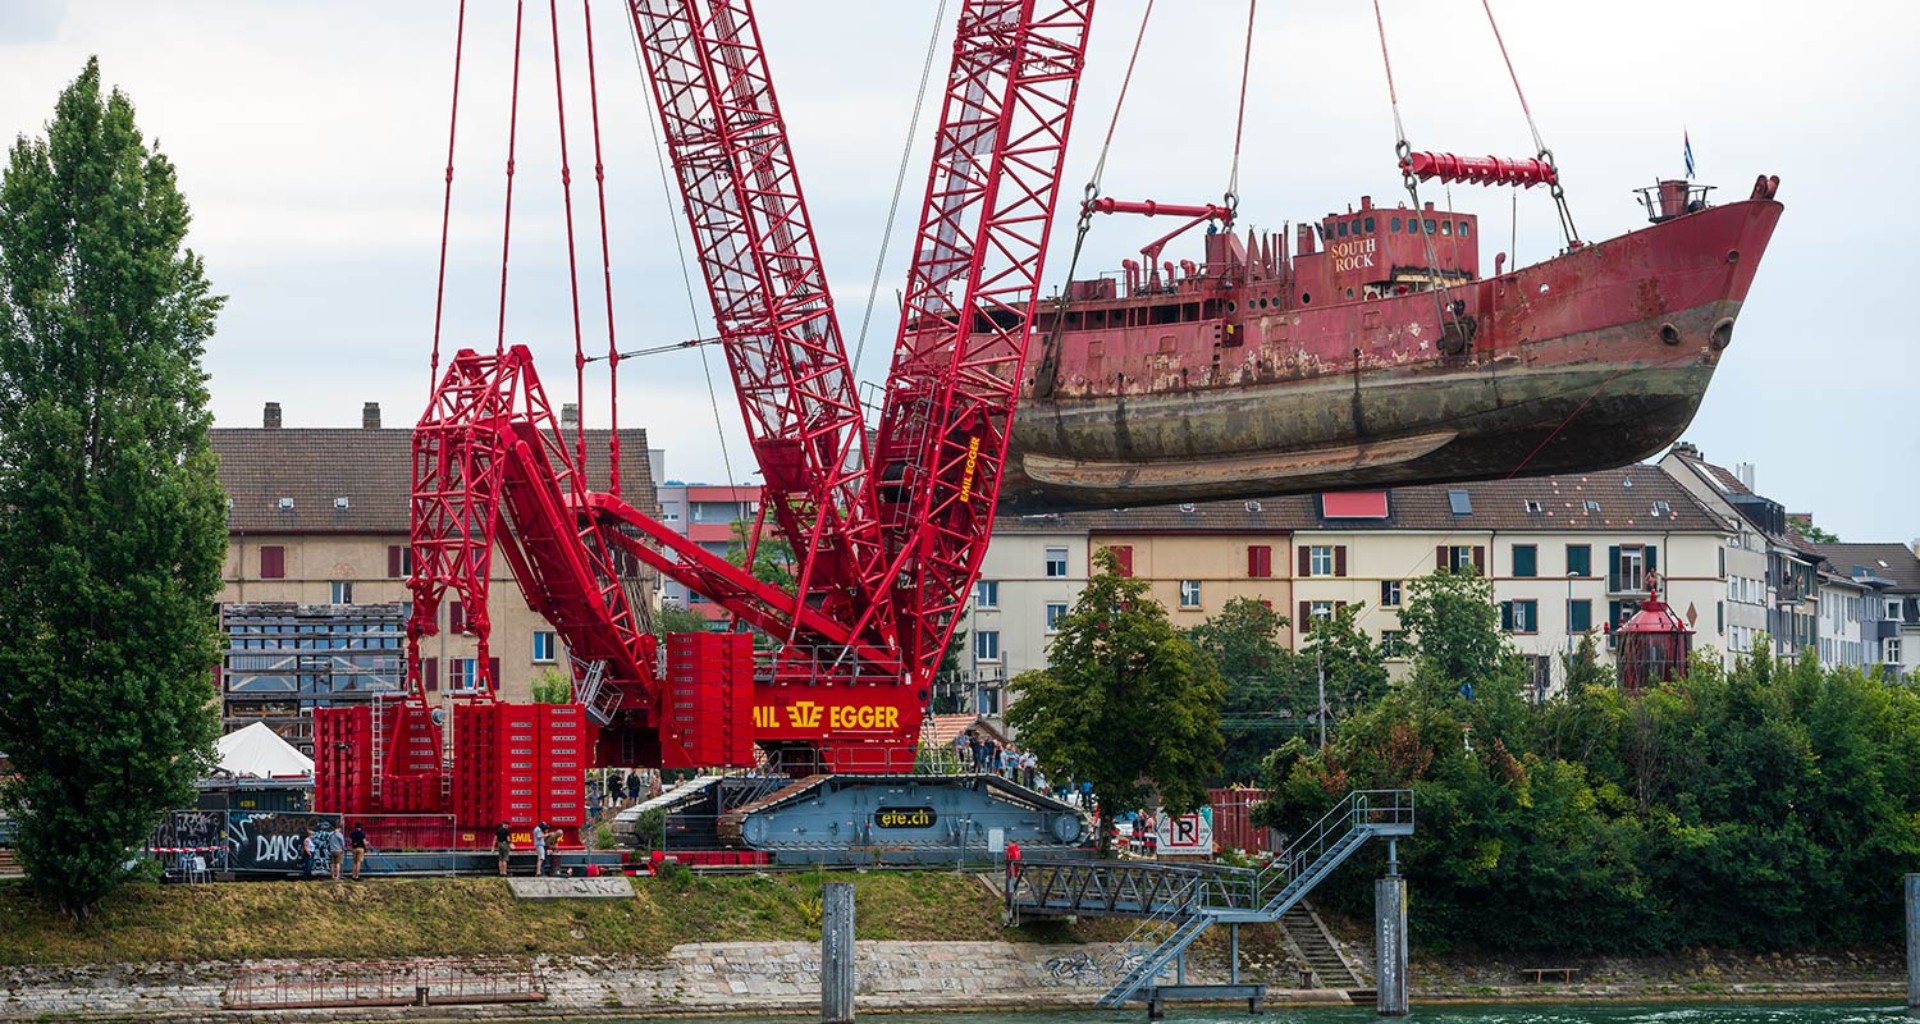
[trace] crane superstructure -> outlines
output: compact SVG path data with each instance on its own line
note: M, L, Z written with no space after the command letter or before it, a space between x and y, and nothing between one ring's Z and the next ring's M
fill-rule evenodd
M627 0L667 150L764 490L760 517L792 545L797 572L791 592L705 550L618 496L587 487L585 442L568 443L523 346L454 354L414 435L409 698L393 708L323 709L316 718L317 806L341 811L453 811L464 824L577 820L581 776L593 763L714 768L770 759L792 772L883 773L911 768L934 673L977 576L991 530L1095 0L966 0L959 23L885 395L871 443L750 0ZM497 550L533 606L565 640L574 673L573 704L508 706L493 700L488 582ZM426 699L419 642L438 630L440 602L452 591L479 646L471 698L455 708L452 769L440 758L443 721ZM771 643L760 653L747 632L669 635L663 652L650 630L641 579L652 569L707 597Z

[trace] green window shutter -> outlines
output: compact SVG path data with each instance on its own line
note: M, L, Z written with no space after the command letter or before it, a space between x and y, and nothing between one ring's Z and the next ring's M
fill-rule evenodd
M1644 549L1645 567L1647 572L1653 572L1658 571L1658 548L1652 545L1648 545Z
M1537 545L1514 545L1513 550L1513 575L1517 577L1537 577Z
M1612 629L1617 630L1621 624L1623 607L1621 601L1614 600L1609 602L1609 622Z
M1570 602L1568 615L1570 632L1581 633L1588 631L1592 628L1592 609L1590 601L1584 599Z
M1608 586L1609 592L1619 592L1621 588L1621 570L1620 547L1612 544L1609 548L1608 577Z
M1512 631L1514 623L1514 607L1512 601L1501 602L1501 626L1503 630Z
M1716 601L1716 632L1724 634L1725 630L1724 607L1724 601Z

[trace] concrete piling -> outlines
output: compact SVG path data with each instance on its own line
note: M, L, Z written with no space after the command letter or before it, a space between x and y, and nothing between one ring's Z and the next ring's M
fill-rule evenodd
M855 1018L855 977L854 966L855 946L854 889L851 883L829 883L822 886L821 1008L823 1024L852 1024Z
M1407 972L1408 968L1406 900L1406 879L1395 874L1376 880L1376 1008L1380 1016L1404 1016L1409 1013Z
M1907 949L1907 1004L1910 1009L1920 1009L1920 872L1905 875L1905 913Z

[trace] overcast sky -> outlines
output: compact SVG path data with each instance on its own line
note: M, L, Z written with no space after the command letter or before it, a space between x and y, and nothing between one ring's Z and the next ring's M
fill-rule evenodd
M1920 538L1920 364L1912 318L1900 311L1913 232L1900 189L1912 179L1920 130L1920 5L1905 2L1745 0L1497 0L1502 30L1585 237L1609 238L1643 223L1630 189L1681 170L1682 131L1690 132L1701 179L1740 199L1760 172L1780 175L1786 211L1720 371L1688 436L1716 463L1756 462L1760 490L1852 541ZM0 0L0 133L40 133L58 93L91 54L135 102L141 127L176 163L196 217L192 240L229 303L207 358L220 425L258 425L262 402L280 401L288 426L356 426L363 401L380 401L389 426L417 419L427 390L457 0ZM935 0L760 0L760 18L850 348L856 342L936 7ZM1396 202L1392 120L1370 5L1359 1L1267 2L1259 11L1241 187L1243 223L1268 229L1344 209L1364 194ZM1246 8L1245 0L1161 0L1116 137L1103 191L1116 197L1214 201L1227 185ZM593 0L619 338L623 350L708 334L704 297L691 312L674 239L682 229L663 192L622 2ZM1407 130L1416 149L1531 156L1531 139L1477 1L1387 0L1384 7ZM504 0L469 0L444 348L492 346L496 330L502 188L514 6ZM555 400L574 396L547 6L528 4L507 339L533 346ZM721 451L698 350L631 361L621 369L621 424L646 426L676 479L747 479L753 473L719 353L709 351L726 443ZM1145 0L1102 0L1067 178L1071 198L1090 174ZM1547 258L1559 242L1550 200L1538 190L1521 195L1515 225L1507 192L1455 188L1450 201L1482 216L1490 247L1515 235L1518 262ZM591 215L591 164L578 0L560 12L578 212ZM861 375L882 375L926 151L924 121ZM1160 231L1140 220L1097 224L1082 269L1109 269ZM597 276L584 272L588 347L606 346ZM608 420L604 368L587 372L587 422ZM598 269L594 221L582 215L582 268ZM1066 274L1061 231L1048 285Z

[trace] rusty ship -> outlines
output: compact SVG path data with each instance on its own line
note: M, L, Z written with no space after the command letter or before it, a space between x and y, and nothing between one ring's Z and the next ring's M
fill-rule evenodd
M1696 414L1782 211L1776 178L1762 176L1747 199L1715 206L1703 186L1671 180L1641 191L1651 225L1595 244L1572 241L1550 260L1510 269L1499 253L1490 276L1481 273L1479 221L1472 214L1371 203L1277 234L1240 233L1226 209L1101 201L1097 213L1175 214L1185 222L1115 274L1068 282L1060 302L1036 321L1037 358L1029 364L1011 443L1001 507L1014 513L1138 505L1608 469L1652 456L1676 439ZM1204 260L1159 261L1165 243L1205 224Z

